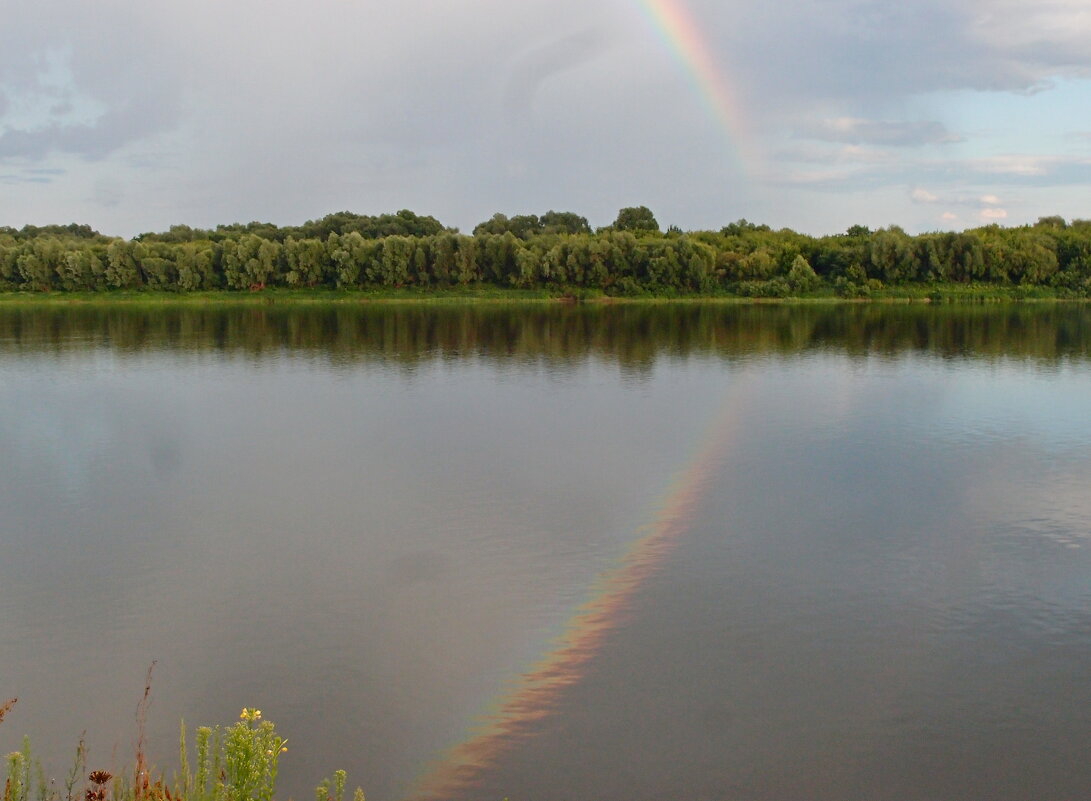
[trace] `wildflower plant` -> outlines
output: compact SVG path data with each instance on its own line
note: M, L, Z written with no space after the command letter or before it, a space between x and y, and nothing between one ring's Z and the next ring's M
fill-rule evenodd
M181 746L182 773L177 782L175 795L190 801L272 801L275 791L280 756L287 751L286 739L277 734L273 723L262 719L260 709L246 707L242 710L239 721L227 728L200 727L196 731L195 771L191 774L183 731Z
M5 783L3 789L3 801L50 801L54 795L50 784L47 780L41 762L32 751L28 737L24 737L22 750L7 754L5 759L7 767Z
M346 784L347 774L344 770L339 770L334 773L333 779L325 778L316 788L316 801L344 801L344 792ZM353 801L365 801L364 791L358 787L355 791Z
M85 801L105 801L107 793L106 786L113 777L108 771L96 770L89 774L88 779L91 785L85 792Z
M5 759L7 767L3 801L26 801L26 785L29 778L27 774L27 758L23 752L16 751L6 755Z
M226 730L223 740L225 792L220 801L273 801L280 755L287 751L286 740L277 734L273 723L261 720L261 710L244 707L238 723Z
M161 775L145 766L141 737L138 742L136 767L131 776L98 770L86 775L87 755L83 737L77 748L75 761L69 775L65 777L63 794L52 787L36 755L31 752L29 738L24 738L23 749L4 756L4 780L0 801L274 801L280 756L287 751L287 740L278 734L273 723L263 719L259 708L243 708L237 722L228 727L198 727L195 732L195 749L191 764L184 721L179 742L180 770L169 785ZM319 801L344 801L346 772L337 770L332 781L327 779L319 788ZM83 792L77 792L76 786L82 776L86 776ZM362 790L357 789L353 801L365 801ZM0 706L0 716L11 708L13 701Z

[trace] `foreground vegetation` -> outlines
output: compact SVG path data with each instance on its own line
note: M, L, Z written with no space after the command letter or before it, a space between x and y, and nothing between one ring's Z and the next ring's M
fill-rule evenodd
M203 230L180 226L128 240L105 236L83 225L0 228L0 292L124 293L294 290L303 293L325 292L330 300L361 292L382 299L416 298L441 293L477 297L618 297L675 297L692 295L755 298L811 297L816 298L1062 298L1091 296L1091 221L1047 217L1030 226L909 235L895 226L875 231L857 225L840 235L815 237L740 220L717 231L684 232L673 227L663 232L648 208L622 209L613 225L592 231L585 218L569 212L509 217L498 214L466 235L408 211L374 217L341 212L291 228L258 222Z
M263 720L261 710L244 707L236 724L228 727L198 727L195 732L195 749L190 753L184 722L181 727L178 771L168 778L149 768L143 746L144 714L148 700L147 687L137 714L138 736L134 763L131 769L118 775L99 769L88 772L87 753L82 740L77 745L73 761L60 786L47 776L43 763L32 750L29 738L24 737L22 749L6 755L2 801L187 801L274 801L280 757L287 751L286 740L277 733L273 723ZM337 771L331 779L323 780L316 789L316 801L343 801L346 779L345 771ZM12 699L0 705L0 723L17 700ZM354 801L364 801L363 790L355 790Z

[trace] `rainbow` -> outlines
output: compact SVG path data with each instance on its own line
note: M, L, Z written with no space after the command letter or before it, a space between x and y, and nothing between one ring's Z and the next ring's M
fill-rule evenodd
M651 524L641 527L642 535L632 543L614 568L600 577L593 586L590 600L576 610L552 649L516 681L511 691L496 704L494 713L484 718L470 738L453 748L419 781L409 797L421 801L448 800L468 794L489 769L497 765L503 755L534 735L534 724L552 714L564 690L582 680L588 665L603 647L609 635L621 625L641 586L657 572L689 529L698 506L729 449L739 419L735 404L727 402L697 453L670 486Z
M758 150L744 120L744 114L735 92L725 76L692 14L683 0L638 0L638 4L665 41L677 60L692 79L696 91L703 103L734 145L740 163L745 171L757 166Z

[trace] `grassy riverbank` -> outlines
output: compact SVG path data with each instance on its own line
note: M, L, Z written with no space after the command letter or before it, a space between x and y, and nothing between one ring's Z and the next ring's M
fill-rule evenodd
M0 306L111 305L163 307L174 306L290 304L444 303L550 303L557 302L616 303L715 302L744 304L759 303L917 302L963 303L1088 300L1050 287L1000 286L993 284L962 284L948 283L874 288L867 293L846 297L827 287L786 297L748 297L726 292L645 294L619 296L585 288L527 289L488 287L458 287L446 289L386 288L369 290L316 288L312 289L269 288L254 292L217 290L188 292L141 290L117 290L93 292L0 292Z

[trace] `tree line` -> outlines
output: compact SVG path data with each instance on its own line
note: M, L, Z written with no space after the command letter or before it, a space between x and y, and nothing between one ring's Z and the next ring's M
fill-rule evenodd
M177 224L165 232L142 234L130 240L105 236L85 225L0 227L0 289L35 291L159 290L163 291L246 290L269 287L344 288L488 286L558 290L587 289L618 295L705 293L775 298L829 290L845 296L864 296L888 286L979 283L1001 286L1047 287L1061 296L1091 296L1091 221L1046 217L1031 225L1009 228L992 225L960 232L934 232L912 236L896 226L873 230L855 225L842 234L816 237L739 220L715 231L662 230L651 211L642 206L622 209L612 225L593 230L585 218L571 212L491 217L466 235L431 218L406 211L374 216L340 212L295 227L254 222L200 230Z

